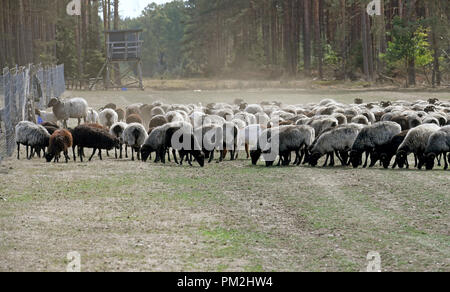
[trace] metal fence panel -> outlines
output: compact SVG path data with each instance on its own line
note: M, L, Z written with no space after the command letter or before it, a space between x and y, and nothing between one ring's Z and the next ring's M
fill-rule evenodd
M36 105L41 109L46 109L49 101L53 97L59 97L65 92L64 66L62 65L44 68L30 65L29 67L14 68L13 71L7 68L3 69L3 75L0 75L0 98L2 102L0 100L0 162L7 157L11 157L16 148L15 137L15 127L17 123L28 118L33 121L34 116L34 112L30 112Z

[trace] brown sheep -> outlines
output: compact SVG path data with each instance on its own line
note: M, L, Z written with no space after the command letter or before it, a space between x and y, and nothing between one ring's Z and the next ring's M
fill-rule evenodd
M133 115L128 116L126 120L126 122L127 124L138 123L142 125L143 125L143 121L140 115L136 114L131 114Z
M73 139L72 134L67 130L63 129L56 131L51 135L47 154L45 156L47 162L51 162L54 159L55 162L59 162L60 157L62 151L65 157L65 161L67 164L70 159L68 155L68 150L73 144Z
M125 120L125 111L121 108L119 108L115 110L118 116L118 121L121 122Z

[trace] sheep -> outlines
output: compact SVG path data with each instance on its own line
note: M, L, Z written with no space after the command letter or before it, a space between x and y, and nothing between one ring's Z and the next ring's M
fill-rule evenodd
M149 157L151 153L156 152L155 163L159 161L165 161L165 154L166 150L165 141L165 137L167 128L171 126L170 124L166 124L161 126L155 127L151 132L148 137L145 141L141 148L141 158L143 162L146 162Z
M63 129L55 131L51 136L49 143L48 150L45 156L47 162L51 162L54 158L54 162L59 162L61 152L63 152L65 157L65 161L67 164L70 159L68 155L68 150L73 144L73 139L71 134L68 130Z
M119 146L119 139L110 134L108 131L102 128L94 127L87 125L81 125L73 129L69 129L72 135L73 139L73 143L72 147L74 159L75 162L76 160L75 148L78 147L78 152L81 162L83 162L83 148L92 148L93 152L89 160L90 162L98 149L99 155L100 160L102 160L101 150L111 150L114 148Z
M117 112L118 118L118 122L123 122L125 119L125 110L121 108L116 108L118 109L115 109L116 114Z
M110 130L110 134L118 139L119 139L120 146L120 154L119 158L121 159L123 158L122 154L123 148L123 138L122 136L124 131L127 126L127 124L123 122L118 122L111 126ZM115 156L116 160L118 158L117 151L117 146L115 149ZM127 158L127 154L126 152L126 156Z
M126 146L126 147L130 146L132 150L132 161L134 161L134 153L136 150L138 160L140 160L140 151L141 147L144 143L148 136L146 129L144 128L142 124L138 123L133 123L128 125L125 129L123 133L123 141Z
M245 145L245 150L247 155L247 159L251 158L250 157L250 150L255 150L258 144L258 140L264 128L261 125L257 124L255 125L250 125L246 127L241 131L240 132L240 137L238 140Z
M439 120L436 118L432 116L428 116L424 118L422 122L424 124L431 124L440 125Z
M419 162L418 167L420 171L425 162L424 155L427 145L429 139L432 134L440 130L440 126L433 124L424 124L422 125L410 130L402 143L399 147L397 151L396 157L396 161L400 168L403 168L407 160L407 156L411 153L413 153L417 155Z
M356 168L362 164L362 156L363 152L366 152L366 160L363 166L365 168L367 167L369 154L372 153L375 147L386 143L390 141L393 137L401 132L401 126L394 122L379 122L369 126L362 129L355 140L350 153L350 161L354 168Z
M202 152L202 149L197 139L194 134L193 129L191 125L186 123L171 123L165 132L165 145L166 149L172 148L173 150L175 162L177 163L175 152L177 150L180 155L180 165L182 165L184 158L187 157L187 160L190 166L192 166L191 159L190 157L194 157L198 164L202 167L204 167L204 163L205 157ZM164 157L163 160L164 163Z
M53 112L50 112L42 111L36 108L35 110L35 114L39 117L41 118L42 122L48 122L57 123L58 120Z
M151 130L155 128L163 125L168 123L168 121L166 117L162 115L156 115L158 116L154 116L150 121L149 126L149 130Z
M319 117L321 118L314 119L307 123L307 125L312 126L310 127L314 128L316 137L318 137L325 131L331 128L333 128L337 127L339 123L337 119L330 117Z
M99 116L98 112L91 108L89 108L86 120L87 123L92 123L90 124L98 123L99 121Z
M117 105L113 103L110 103L106 105L102 108L105 109L110 109L115 110L117 109Z
M264 112L262 107L259 105L255 104L251 104L246 107L244 111L248 113L254 114Z
M343 167L347 165L347 156L341 157L339 153L348 153L351 149L355 140L359 133L364 127L363 125L359 124L347 124L333 129L321 135L315 143L310 152L309 164L312 166L316 166L318 161L320 157L326 154L327 158L323 167L327 166L328 158L331 157L329 166L334 166L334 156L335 152Z
M146 127L147 127L153 115L152 111L154 107L153 105L143 104L145 105L141 105L139 109L140 109L140 117L142 118L143 122L142 124Z
M138 123L142 125L143 125L143 120L139 114L133 114L129 115L126 119L126 123L129 124Z
M31 159L35 151L39 151L44 149L49 146L50 135L46 129L41 125L37 125L31 122L26 121L22 121L17 124L15 128L15 139L17 146L17 159L20 160L20 144L26 146L26 151L27 159ZM29 148L27 147L31 147L31 152L29 155Z
M390 141L384 144L376 146L371 156L372 161L371 162L370 167L374 167L379 159L382 165L386 170L390 164L392 159L396 154L398 148L404 140L409 131L410 130L406 130L392 137ZM397 165L396 161L392 167L395 168ZM408 160L405 165L409 168Z
M235 123L231 122L226 122L222 125L222 129L223 139L222 137L223 146L220 157L219 162L222 162L225 158L228 151L230 152L231 157L231 161L235 160L235 155L238 148L238 140L239 130Z
M208 162L209 164L214 158L214 153L215 149L222 147L223 143L223 128L219 126L213 125L208 125L210 126L205 126L194 129L194 134L197 140L201 142L202 150L205 156L205 158L209 159Z
M99 123L103 126L108 130L109 130L112 125L118 122L118 116L116 112L112 109L105 109L99 113Z
M289 165L291 161L290 156L291 152L295 151L296 155L296 159L294 164L299 165L301 162L302 158L299 151L304 147L309 148L312 144L315 138L315 131L312 127L303 125L293 125L291 126L282 126L275 128L268 129L262 132L258 140L257 150L251 151L252 164L256 165L257 162L262 153L266 162L266 166L272 166L278 154L280 157L279 165L282 162L283 167Z
M354 117L353 117L351 121L351 123L366 125L369 125L369 121L367 117L363 115L358 115Z
M448 169L447 154L450 150L450 126L445 126L438 131L434 133L430 136L425 149L424 156L426 168L428 170L432 170L434 167L434 162L437 157L441 154L443 154L445 165L444 169L446 170Z
M41 124L49 133L51 136L55 131L60 129L58 125L55 123L49 122L45 122Z
M88 111L88 104L85 99L81 98L75 98L67 100L62 101L58 98L52 98L49 103L47 107L52 107L54 113L58 121L62 121L65 128L67 128L67 123L68 119L73 118L78 119L78 125L82 124L81 123L81 119L84 119L84 122L86 122Z

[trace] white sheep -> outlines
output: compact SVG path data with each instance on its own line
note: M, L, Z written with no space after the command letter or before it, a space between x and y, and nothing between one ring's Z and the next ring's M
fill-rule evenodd
M83 118L85 123L88 113L88 104L86 100L82 98L74 98L67 100L63 100L63 101L58 98L52 98L47 106L53 108L53 112L58 120L63 122L64 127L67 128L67 123L68 119L73 118L78 119L78 125L82 124L80 123Z

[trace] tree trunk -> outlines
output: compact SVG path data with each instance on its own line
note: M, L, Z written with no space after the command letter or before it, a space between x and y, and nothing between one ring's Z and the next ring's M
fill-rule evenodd
M319 78L323 80L323 55L322 48L321 33L320 26L321 28L320 17L320 0L313 0L314 21L314 25L315 47L316 55L317 59L318 69Z
M303 22L304 20L303 33L303 43L304 63L304 72L305 76L311 76L311 16L310 18L311 12L311 1L309 0L305 0L304 2L303 0L304 6L303 10L304 14L304 17Z

